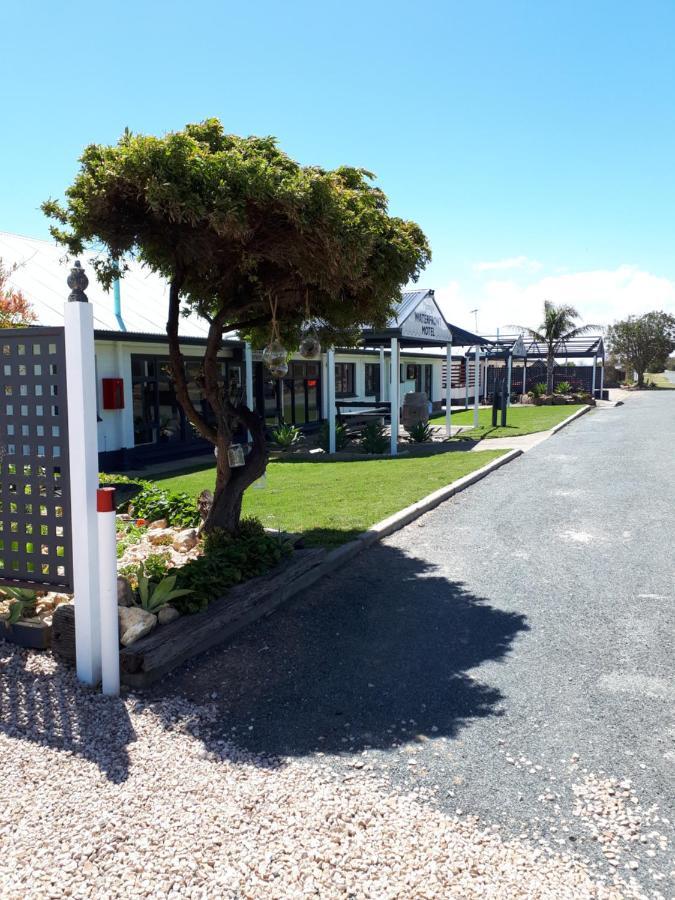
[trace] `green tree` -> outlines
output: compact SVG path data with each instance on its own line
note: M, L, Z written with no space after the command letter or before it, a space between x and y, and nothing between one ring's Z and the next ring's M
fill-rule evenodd
M213 504L205 528L237 529L244 490L264 473L267 459L264 425L253 411L227 397L218 380L217 356L224 334L235 330L263 345L275 330L287 348L296 348L309 318L324 343L354 343L362 326L383 326L407 281L415 279L431 257L427 241L417 224L388 215L386 195L372 183L373 176L365 170L347 167L330 170L300 165L281 151L272 137L241 137L225 134L219 120L211 119L161 137L124 133L116 146L88 145L80 159L81 167L62 203L51 200L42 205L45 213L56 221L50 232L74 255L93 245L102 251L94 269L103 286L109 286L118 271L123 277L126 258L133 256L167 279L170 285L167 330L172 375L178 400L198 433L217 447L217 473ZM201 366L203 390L215 416L215 425L206 421L190 400L179 342L180 311L193 310L208 322L208 340ZM229 468L228 451L235 429L242 425L252 434L252 446L243 467Z
M571 305L556 305L546 299L544 303L544 315L542 323L537 330L526 326L514 326L533 340L546 346L547 350L546 366L547 372L547 390L549 394L553 393L553 377L556 357L565 355L566 344L573 339L599 330L600 326L590 324L581 326L576 325L576 320L580 317L578 311Z
M675 349L675 317L662 311L653 311L640 316L631 316L615 323L608 329L608 343L612 353L622 364L636 372L638 387L644 387L644 373L649 369L660 372L664 370L670 353Z

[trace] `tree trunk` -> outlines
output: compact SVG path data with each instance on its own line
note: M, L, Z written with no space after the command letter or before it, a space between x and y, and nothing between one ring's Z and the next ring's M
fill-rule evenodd
M553 393L553 381L554 373L555 357L549 353L547 360L547 391L548 395Z
M645 384L644 377L645 373L645 369L639 370L636 369L637 379L637 388L644 388Z
M188 419L202 436L213 443L217 449L217 472L212 504L204 522L204 529L207 533L219 528L233 534L238 529L244 492L250 485L264 474L267 462L267 449L264 423L258 415L244 405L233 405L226 394L225 386L218 380L217 358L222 342L223 314L217 315L211 323L203 360L203 392L215 415L217 423L215 428L207 423L192 402L189 392L178 331L180 303L181 278L179 274L171 283L167 330L172 376L177 399ZM244 466L230 467L228 453L232 443L232 434L240 424L251 434L252 443Z
M234 407L230 407L232 415L247 428L252 438L252 443L244 466L229 468L228 451L231 445L231 431L219 432L216 483L212 505L204 524L204 530L208 533L218 528L233 534L238 529L244 492L250 485L264 474L266 468L268 455L264 424L260 417L244 405Z

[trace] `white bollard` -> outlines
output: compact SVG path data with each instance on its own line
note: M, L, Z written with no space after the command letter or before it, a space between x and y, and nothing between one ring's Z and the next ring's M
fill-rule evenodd
M119 656L119 628L117 594L117 563L115 489L111 487L97 489L97 514L99 557L101 642L102 690L105 695L118 696L120 691Z

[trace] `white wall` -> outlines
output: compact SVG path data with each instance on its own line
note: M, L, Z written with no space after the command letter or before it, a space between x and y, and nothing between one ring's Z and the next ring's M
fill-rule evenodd
M98 447L99 453L134 447L133 402L132 387L131 356L137 354L167 357L169 348L164 344L151 342L113 341L95 340L98 415L102 421L98 423ZM124 408L120 410L103 410L102 378L122 378L124 383ZM203 347L186 345L181 348L184 356L201 358L203 354ZM222 356L231 355L231 351L224 350Z

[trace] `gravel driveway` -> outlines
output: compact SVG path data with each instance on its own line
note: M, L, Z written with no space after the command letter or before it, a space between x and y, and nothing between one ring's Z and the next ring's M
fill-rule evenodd
M483 898L672 897L673 855L673 550L675 393L637 395L621 408L593 412L507 467L426 515L231 644L176 673L152 694L115 701L84 690L47 658L0 647L0 747L6 771L0 787L1 896Z

